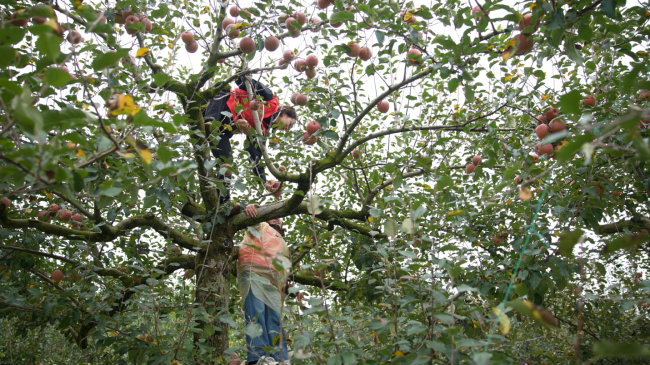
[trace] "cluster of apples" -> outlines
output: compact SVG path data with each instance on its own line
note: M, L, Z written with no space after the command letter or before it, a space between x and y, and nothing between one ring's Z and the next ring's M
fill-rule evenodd
M123 10L120 12L115 14L115 22L119 24L124 24L126 29L127 33L133 35L139 31L135 28L130 26L133 24L137 24L141 23L144 24L144 28L143 33L147 33L151 32L152 28L152 23L145 15L141 14L136 15L132 10Z
M57 282L61 282L63 279L64 275L62 271L58 269L56 269L52 271L51 276L52 281ZM79 279L79 275L76 273L69 273L68 278L72 281L76 281Z
M545 112L537 117L537 125L535 132L540 140L544 139L549 133L556 133L566 129L566 124L563 120L558 118L561 110L551 105ZM546 154L550 157L553 152L553 145L549 143L542 145L540 141L535 147L536 156L534 156L536 161L537 156ZM595 104L595 98L594 100L594 106Z
M50 204L47 210L39 211L37 216L39 220L47 222L52 217L58 217L59 221L66 222L72 220L71 224L76 227L80 226L84 218L78 213L73 214L70 210L66 209L60 209L59 205L52 203L54 204Z
M531 13L523 15L522 21L519 22L518 27L521 33L514 36L509 42L510 44L513 40L518 43L518 47L516 43L512 46L517 48L514 51L516 55L522 55L532 51L534 44L534 39L531 37L533 33L537 31L541 19L536 20L535 24L533 24L533 17ZM511 53L513 49L509 46L504 52L504 56L505 56ZM473 14L482 10L477 6L472 9L472 14Z
M319 60L317 56L313 54L309 54L305 59L299 59L294 62L294 70L300 73L305 72L308 79L312 79L316 77L317 73L316 67L318 66ZM295 60L295 54L293 50L285 50L282 57L279 61L278 65L283 69L287 68L289 63ZM302 106L306 105L307 101L305 100L303 105L297 102L291 101L294 103Z
M307 96L303 94L299 93L295 93L290 97L290 101L295 105L303 106L307 105L307 104L309 100Z
M502 232L497 235L492 237L492 242L496 245L500 245L502 240L503 239L507 239L508 235L508 233L506 232Z
M482 162L482 157L479 155L474 155L471 160L472 162L466 165L466 173L469 174L473 173L474 172L476 167Z
M321 127L321 126L317 121L313 120L306 124L306 131L304 135L303 136L303 143L306 145L312 145L316 143L318 139L318 137L313 135L315 133L322 128Z
M351 51L349 53L345 53L350 57L354 58L358 57L363 61L368 61L372 56L372 52L370 48L363 46L365 47L360 47L357 43L353 42L351 42L347 44Z
M187 52L191 53L195 53L198 49L198 43L195 39L193 33L189 31L184 31L181 35L181 39L185 45L185 48Z

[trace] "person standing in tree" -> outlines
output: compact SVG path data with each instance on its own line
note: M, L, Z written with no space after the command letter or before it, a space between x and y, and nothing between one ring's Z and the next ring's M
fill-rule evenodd
M281 328L281 311L284 298L282 293L291 264L289 257L289 250L284 240L284 232L281 219L274 219L252 226L253 230L248 230L245 234L243 241L238 250L237 277L238 288L244 301L245 317L247 325L255 321L263 328L259 336L252 338L246 334L246 341L248 353L247 364L273 364L277 362L284 364L289 364L287 346L284 334ZM250 204L243 210L249 217L256 217L258 204ZM268 354L264 351L264 347L271 347L275 345L280 346L280 351Z
M230 142L235 130L244 133L248 136L245 145L245 149L249 154L251 162L255 165L253 170L254 174L266 182L265 170L261 162L263 156L259 145L255 136L255 125L253 117L254 112L258 113L263 134L260 138L261 143L265 143L264 139L271 127L276 126L283 130L290 130L297 121L297 115L295 109L290 106L279 106L279 102L270 89L264 86L260 81L250 80L256 99L252 111L245 84L245 79L241 76L237 81L238 88L220 91L207 105L204 111L204 118L213 118L215 122L220 122L219 133L215 137L216 145L211 142L213 154L221 167L224 163L232 163L232 148ZM225 194L220 194L220 202L225 204L230 198L230 192L228 188ZM264 185L269 191L275 181L270 181ZM280 190L273 195L279 198ZM209 126L205 131L209 135ZM220 180L225 177L219 176ZM218 83L212 87L220 85Z

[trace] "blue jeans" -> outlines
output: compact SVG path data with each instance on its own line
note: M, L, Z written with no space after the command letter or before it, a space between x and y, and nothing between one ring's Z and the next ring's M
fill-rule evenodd
M288 360L288 352L286 340L281 333L280 324L280 314L266 305L266 304L254 296L251 289L246 298L244 303L246 320L247 324L251 323L257 315L257 322L262 326L262 332L260 336L252 338L246 334L246 341L249 352L247 358L247 362L257 361L262 356L271 356L277 361L281 361ZM267 354L263 348L273 346L273 338L279 334L282 341L281 352Z

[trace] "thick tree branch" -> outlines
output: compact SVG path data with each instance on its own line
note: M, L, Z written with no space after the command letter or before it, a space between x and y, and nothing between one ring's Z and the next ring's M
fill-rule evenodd
M73 229L45 222L35 219L13 219L8 217L7 209L3 209L0 213L0 222L4 228L32 228L44 233L66 238L72 240L82 240L88 242L107 242L112 241L121 236L126 232L135 228L148 227L153 229L166 238L168 238L181 247L195 251L197 250L198 242L186 236L178 230L172 228L156 217L151 212L146 214L133 216L122 221L112 227L107 227L104 232L96 232L84 231L77 229Z
M623 220L616 222L607 224L599 225L599 234L611 234L622 233L624 229L628 229L629 231L634 232L643 229L650 230L650 219L646 218L633 218L630 220Z

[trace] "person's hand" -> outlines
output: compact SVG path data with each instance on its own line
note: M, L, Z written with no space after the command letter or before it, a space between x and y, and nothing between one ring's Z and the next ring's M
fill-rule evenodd
M259 207L259 204L250 204L245 207L244 212L247 215L251 217L256 217L257 215L257 213L256 208Z
M250 134L251 130L251 128L249 124L246 120L238 120L234 122L234 123L237 129L238 130L243 133L247 135Z
M275 180L274 181L273 179L268 181L265 185L266 190L270 192L274 192L273 195L275 198L279 198L281 196L282 190L283 189L280 189L281 184Z

